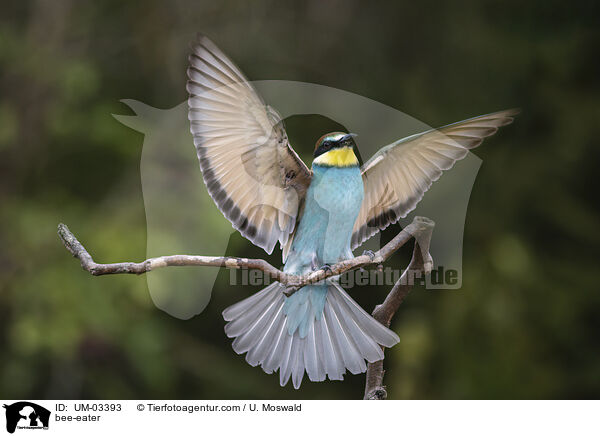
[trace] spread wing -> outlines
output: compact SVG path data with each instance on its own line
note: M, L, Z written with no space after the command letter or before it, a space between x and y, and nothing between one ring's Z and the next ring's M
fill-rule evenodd
M362 170L365 195L362 207L354 226L352 238L352 250L379 231L396 222L413 210L434 181L438 180L443 171L451 168L455 162L465 157L469 150L481 144L484 138L491 136L501 127L511 123L518 110L512 109L473 118L407 137L382 148L369 161L364 164Z
M278 240L282 247L287 243L295 227L299 208L311 178L310 171L291 147L279 115L271 108L266 106L240 70L205 36L199 35L192 47L189 63L187 89L190 95L188 100L191 128L204 180L209 193L222 213L243 236L264 249L270 254Z

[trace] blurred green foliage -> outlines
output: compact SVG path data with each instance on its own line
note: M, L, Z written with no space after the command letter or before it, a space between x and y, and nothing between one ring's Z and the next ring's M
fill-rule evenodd
M600 130L600 77L598 5L590 1L491 1L366 3L357 1L257 2L161 1L130 2L108 1L90 2L36 0L3 2L0 24L0 398L361 398L364 376L348 376L346 382L304 383L300 391L278 387L278 378L251 367L231 350L219 312L257 289L228 285L229 272L220 272L211 302L201 315L183 322L157 309L150 299L144 277L122 276L90 277L67 253L56 237L56 223L66 222L99 262L144 259L147 229L138 172L143 136L114 120L110 113L130 113L118 100L129 97L157 107L172 107L184 101L187 46L197 30L207 34L253 79L284 79L318 83L351 91L385 103L434 126L517 105L524 110L515 122L475 152L484 162L473 190L465 228L463 289L456 291L414 291L403 305L392 326L403 341L388 353L386 380L391 398L597 398L600 392L600 294L597 279L600 239L596 185ZM293 144L306 154L325 122L299 117L288 121ZM236 233L229 242L228 255L265 256ZM386 289L371 288L351 292L369 310L383 298ZM394 257L398 266L405 263L410 249ZM383 234L388 240L398 229L394 226Z

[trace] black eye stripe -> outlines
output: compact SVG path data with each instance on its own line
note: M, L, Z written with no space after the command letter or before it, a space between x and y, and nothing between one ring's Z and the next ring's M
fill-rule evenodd
M343 138L344 135L340 135L332 137L332 136L327 137L327 136L321 139L313 155L315 158L320 155L328 152L333 149L337 148L348 147L354 148L354 142L352 138Z

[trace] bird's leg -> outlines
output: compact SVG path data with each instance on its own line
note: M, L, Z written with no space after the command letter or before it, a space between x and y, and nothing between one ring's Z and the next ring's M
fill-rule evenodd
M319 268L318 263L317 254L315 253L313 253L311 260L311 267L312 271L316 271Z
M328 272L332 270L330 265L328 264L324 264L323 266L319 267L319 260L316 253L314 253L311 260L311 265L312 271L321 270Z

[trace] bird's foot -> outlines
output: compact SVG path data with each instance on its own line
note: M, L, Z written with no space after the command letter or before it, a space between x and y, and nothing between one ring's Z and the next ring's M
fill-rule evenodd
M331 266L329 264L325 264L319 269L322 270L325 272L331 272L332 270Z
M369 256L370 260L372 261L374 260L376 255L375 254L372 250L366 250L364 251L363 251L362 255L365 255Z
M290 297L297 292L300 288L296 286L287 286L283 292L283 293L286 297Z

